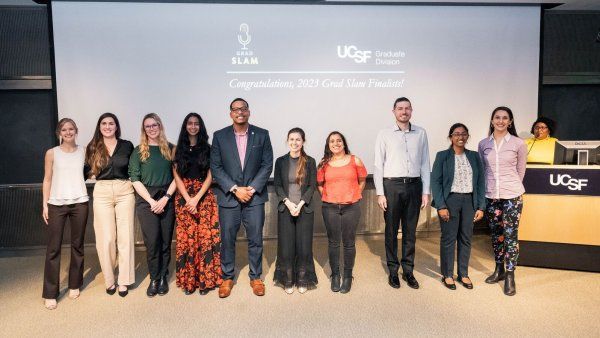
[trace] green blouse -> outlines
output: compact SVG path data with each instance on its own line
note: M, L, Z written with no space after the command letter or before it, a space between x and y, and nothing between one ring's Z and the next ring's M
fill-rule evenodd
M150 157L143 162L140 159L140 150L138 145L132 153L129 162L129 175L132 182L141 181L146 187L155 187L168 185L173 181L172 166L172 162L162 157L159 146L149 145Z

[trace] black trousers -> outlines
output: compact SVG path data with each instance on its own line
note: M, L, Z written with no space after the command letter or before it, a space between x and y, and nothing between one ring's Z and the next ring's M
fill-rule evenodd
M68 284L69 289L79 289L83 283L84 245L85 230L87 222L88 212L88 202L60 206L48 205L48 228L47 249L45 262L43 292L42 297L46 299L57 299L59 292L60 268L61 248L64 230L68 220L71 228L71 253Z
M359 202L351 204L335 204L322 202L322 212L328 238L328 249L329 259L332 275L340 275L340 242L343 242L344 277L351 277L356 255L355 241L356 235L356 229L360 219L360 209Z
M303 209L297 217L292 216L287 208L283 211L278 213L278 240L276 270L274 276L274 281L284 286L297 285L311 286L317 284L317 278L314 265L312 248L313 240L314 213L306 213Z
M155 214L150 209L150 204L136 194L136 212L139 219L144 241L146 248L148 269L151 280L157 280L168 275L168 269L171 257L171 245L175 219L174 206L172 199L167 203L162 214ZM148 187L149 194L154 195L155 191L154 187Z
M387 264L390 275L397 275L400 265L398 258L398 243L397 236L400 222L402 226L402 252L401 265L404 273L412 273L414 266L416 235L416 231L422 200L422 183L420 180L412 183L404 183L398 180L383 178L384 193L387 201L387 209L384 213L385 225L385 244Z
M473 231L473 224L474 212L472 194L467 194L451 193L446 200L447 208L450 214L450 218L448 222L440 221L441 231L440 254L440 260L441 272L444 277L453 277L455 244L458 243L457 253L458 269L458 278L468 277L468 267L471 249L471 242Z

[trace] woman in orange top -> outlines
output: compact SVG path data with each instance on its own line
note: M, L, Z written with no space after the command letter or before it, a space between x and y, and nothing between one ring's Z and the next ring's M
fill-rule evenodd
M328 248L331 271L331 291L345 293L350 291L353 278L352 274L356 253L355 244L356 230L360 217L360 209L359 202L362 197L362 192L365 186L367 172L362 162L358 157L351 155L344 136L340 132L334 131L328 135L324 151L324 155L318 166L317 178L318 188L322 196L322 213L328 237ZM340 281L339 260L339 253L340 241L344 245L344 270L343 281Z

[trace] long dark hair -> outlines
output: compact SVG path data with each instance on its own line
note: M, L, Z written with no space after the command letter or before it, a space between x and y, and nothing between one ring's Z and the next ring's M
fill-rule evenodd
M208 142L208 136L204 122L199 114L192 112L185 117L181 127L176 148L174 163L177 172L180 176L184 176L189 170L193 161L199 166L201 175L203 178L207 175L210 163L210 145ZM192 158L189 134L187 131L187 123L191 117L196 117L199 122L199 130L195 147L199 148L199 153L196 158Z
M344 144L344 150L345 154L351 154L348 144L343 134L338 131L333 131L327 136L325 145L323 158L321 160L318 166L319 169L324 167L331 159L333 155L329 147L329 142L330 138L334 135L339 135L342 140Z
M503 106L501 106L494 109L491 115L490 122L489 132L488 135L492 134L494 130L493 124L491 122L493 119L496 112L500 111L504 111L508 113L510 121L510 123L507 129L510 134L514 136L518 137L518 135L516 129L512 110L510 108Z
M307 160L307 156L304 149L303 145L300 151L300 155L297 166L296 173L296 184L302 185L304 179L306 175L306 168L305 168ZM306 142L305 133L301 128L295 127L288 131L287 138L293 133L298 133L301 137L303 142Z
M107 166L109 158L108 149L104 143L104 139L100 129L101 123L105 118L112 118L116 126L115 137L120 140L121 132L120 124L116 115L107 111L99 117L97 123L92 139L88 144L86 150L86 162L90 167L90 176L97 176L103 168Z

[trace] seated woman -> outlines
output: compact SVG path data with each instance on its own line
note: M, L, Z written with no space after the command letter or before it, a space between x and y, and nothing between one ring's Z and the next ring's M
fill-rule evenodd
M528 153L527 158L527 163L553 164L554 160L554 152L557 139L551 136L554 132L554 121L544 117L539 117L533 124L531 130L533 136L525 141L527 146Z

